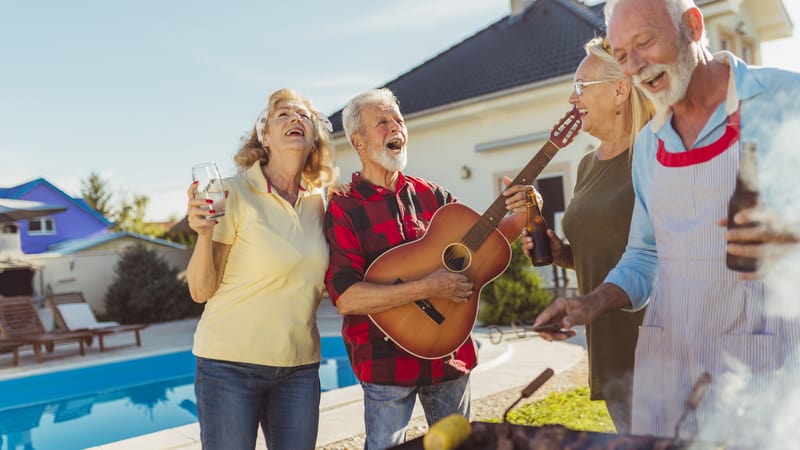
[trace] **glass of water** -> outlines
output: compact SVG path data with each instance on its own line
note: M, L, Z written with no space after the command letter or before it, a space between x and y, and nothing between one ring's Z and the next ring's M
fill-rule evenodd
M214 211L214 214L209 214L207 219L212 220L225 215L225 194L219 170L217 166L214 162L205 162L207 163L198 164L192 167L192 172L193 180L198 182L195 192L195 197L209 199L214 202L208 206L209 211Z

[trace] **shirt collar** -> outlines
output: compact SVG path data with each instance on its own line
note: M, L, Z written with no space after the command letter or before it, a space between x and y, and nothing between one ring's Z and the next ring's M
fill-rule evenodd
M393 191L384 187L373 184L362 177L360 172L356 172L352 174L352 187L351 191L360 197L366 200L375 199L390 195L395 195L396 192L400 192L407 184L407 180L402 172L398 172L398 178L396 191Z
M730 74L728 84L726 100L724 106L726 116L733 114L738 108L741 100L745 100L758 94L765 90L764 86L757 80L748 66L740 59L728 51L721 51L713 55L715 61L728 65ZM650 123L651 129L656 134L672 116L672 107L657 111Z
M246 170L245 175L248 185L253 191L265 194L273 192L270 182L266 178L262 170L260 161L257 161ZM306 192L306 190L302 184L299 186L298 197L303 196Z

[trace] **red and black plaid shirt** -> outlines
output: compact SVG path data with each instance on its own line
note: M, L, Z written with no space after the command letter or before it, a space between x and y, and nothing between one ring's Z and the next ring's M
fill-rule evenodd
M363 281L366 270L375 259L393 247L422 237L434 213L445 204L455 202L455 197L441 187L419 178L399 174L396 192L368 183L356 172L352 178L351 190L331 199L326 215L325 229L330 248L330 263L326 278L327 289L335 305L339 296L353 284ZM421 386L434 384L459 378L477 365L477 357L474 344L471 337L450 356L434 360L420 359L400 349L379 330L366 315L345 315L343 321L342 334L354 372L360 381L376 384L403 386Z

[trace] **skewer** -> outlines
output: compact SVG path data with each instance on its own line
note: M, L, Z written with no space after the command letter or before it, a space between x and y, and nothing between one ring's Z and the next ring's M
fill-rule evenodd
M684 404L684 411L676 423L674 431L674 440L678 442L680 433L680 428L690 412L695 412L703 398L708 386L711 382L711 375L707 372L703 372L694 384L690 394Z
M529 397L554 375L554 371L550 368L547 368L528 385L521 391L520 395L506 410L503 416L503 423L508 423L508 415L512 408L518 404L523 399Z

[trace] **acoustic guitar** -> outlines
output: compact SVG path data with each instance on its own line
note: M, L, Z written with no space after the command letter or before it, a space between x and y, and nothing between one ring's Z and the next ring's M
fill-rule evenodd
M511 261L511 248L509 242L515 240L524 225L520 222L507 226L517 215L506 217L505 197L501 194L482 216L460 203L445 204L435 212L424 235L417 240L394 247L376 259L367 269L364 281L381 284L395 284L420 279L442 267L452 272L464 274L473 284L473 294L466 302L458 303L446 298L433 298L421 299L382 312L369 315L372 322L397 345L408 353L424 359L437 359L452 353L468 339L477 317L479 295L483 286L503 273ZM572 109L552 128L549 139L513 181L511 185L518 184L530 185L558 151L573 141L581 125L578 110Z

